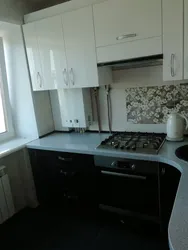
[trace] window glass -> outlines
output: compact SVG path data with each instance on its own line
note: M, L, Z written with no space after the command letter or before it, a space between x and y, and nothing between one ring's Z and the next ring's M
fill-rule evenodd
M6 132L5 116L4 111L3 102L3 100L2 97L3 99L2 92L3 94L2 89L2 84L1 71L0 74L0 133L2 133Z

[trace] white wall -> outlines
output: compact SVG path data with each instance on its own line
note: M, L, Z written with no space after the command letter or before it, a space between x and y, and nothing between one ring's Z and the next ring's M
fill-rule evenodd
M144 124L133 124L127 122L126 107L126 97L125 92L126 88L141 86L158 86L167 84L175 84L172 82L163 82L162 77L163 72L162 71L162 66L157 66L153 67L149 67L134 69L125 70L113 71L113 81L111 93L112 111L112 131L130 131L153 132L165 132L167 127L163 124L150 125ZM100 88L99 94L100 96L100 103L101 123L103 131L109 131L108 122L107 109L106 92L104 88ZM96 110L94 108L94 118L95 122L90 128L90 130L98 130L97 118L96 114ZM93 108L95 106L93 97Z
M12 109L13 121L15 129L17 136L30 138L33 139L38 139L38 131L37 126L34 109L32 94L29 75L27 65L26 57L23 44L22 33L20 25L13 24L2 22L0 22L0 35L3 39L5 54L5 60L6 64L7 74L9 89L10 100Z

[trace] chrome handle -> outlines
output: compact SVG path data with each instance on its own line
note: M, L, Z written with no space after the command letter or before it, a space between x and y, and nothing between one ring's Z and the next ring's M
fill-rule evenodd
M37 82L39 82L39 85L41 89L42 87L42 82L40 72L37 72Z
M146 176L134 175L125 174L113 172L107 171L101 171L102 174L114 176L121 177L123 177L135 179L145 180L148 178Z
M63 71L64 81L67 86L68 86L68 80L67 71L65 67Z
M171 76L174 77L175 77L175 68L174 70L175 65L174 67L175 61L175 54L171 54Z
M136 165L134 163L131 167L131 170L135 170L136 169Z
M70 79L72 84L75 85L74 76L73 68L72 67L69 71L70 75Z
M132 34L123 35L116 37L116 40L121 40L129 38L135 37L138 35L136 33L132 33Z
M165 167L164 169L163 167L161 173L163 175L165 175L166 171Z
M72 160L72 158L64 158L59 156L58 159L62 161L69 162L73 161Z
M117 166L117 162L115 161L111 163L112 168L113 167L116 167Z

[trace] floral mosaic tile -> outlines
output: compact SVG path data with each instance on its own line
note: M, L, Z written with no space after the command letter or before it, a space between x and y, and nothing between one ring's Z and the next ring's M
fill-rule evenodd
M152 87L142 87L126 89L126 102L127 118L128 122L140 124L161 124L166 123L169 114L173 112L178 112L188 117L188 85L183 84L179 85L172 85Z

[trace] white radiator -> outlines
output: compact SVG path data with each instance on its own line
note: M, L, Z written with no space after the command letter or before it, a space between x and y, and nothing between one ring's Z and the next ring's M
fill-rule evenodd
M14 215L15 211L14 206L11 189L10 187L9 178L7 174L6 173L6 168L7 167L4 166L0 167L0 224L1 224Z

